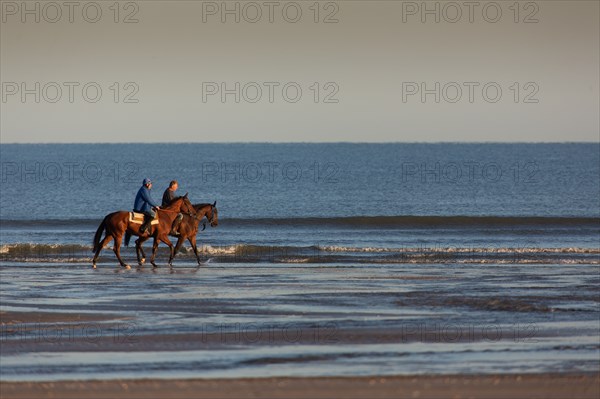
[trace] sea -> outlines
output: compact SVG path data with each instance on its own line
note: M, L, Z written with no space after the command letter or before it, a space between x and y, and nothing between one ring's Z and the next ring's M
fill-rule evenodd
M600 143L176 143L130 144L0 144L0 311L110 312L134 319L136 336L184 333L238 331L237 341L207 348L127 350L128 358L115 357L113 350L65 349L59 345L22 351L4 350L0 367L2 380L41 380L140 377L229 377L323 375L435 374L457 372L598 372L600 351ZM159 245L158 268L136 265L134 248L122 248L122 255L132 270L121 269L110 247L102 251L96 271L91 266L93 234L105 215L118 210L132 210L134 198L145 177L153 181L152 197L159 202L171 179L179 182L178 195L187 193L192 203L217 203L218 227L201 221L197 238L202 262L199 266L187 243L168 268L166 245ZM316 326L338 340L323 342L242 340L239 330L245 326L256 333L275 327L296 334ZM444 326L474 333L472 341L440 339ZM400 341L370 339L372 330L401 332ZM5 348L23 337L2 325ZM407 341L402 334L419 330L421 339ZM356 331L357 341L347 340L347 331Z

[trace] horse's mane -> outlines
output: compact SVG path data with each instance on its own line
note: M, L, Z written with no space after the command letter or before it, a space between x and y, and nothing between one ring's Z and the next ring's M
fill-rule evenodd
M198 204L193 204L193 207L196 209L202 208L206 206L212 206L212 204L210 203L196 203Z
M171 209L175 203L175 202L184 198L186 196L178 196L173 199L169 205L161 209Z

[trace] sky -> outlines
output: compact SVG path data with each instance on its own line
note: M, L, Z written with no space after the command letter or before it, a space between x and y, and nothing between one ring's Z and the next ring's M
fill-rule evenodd
M426 1L179 1L97 1L93 2L1 1L0 72L2 87L0 110L0 141L4 143L81 142L333 142L430 142L599 141L600 2L596 1Z

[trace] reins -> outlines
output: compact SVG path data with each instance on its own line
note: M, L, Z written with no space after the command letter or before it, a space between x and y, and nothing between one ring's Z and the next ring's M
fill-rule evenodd
M196 216L198 212L186 212L178 211L173 211L175 210L160 208L162 209L158 209L158 211L162 211L176 213L181 213L190 217L198 221L201 221L206 215L206 213L201 217ZM210 206L211 208L211 216L207 223L211 224L214 220L215 214L213 205L209 204L205 206ZM206 228L206 225L204 224L202 231Z
M178 211L167 209L162 208L158 209L158 211L162 211L174 213L181 213L187 215L196 219L195 213L195 211L193 215L192 212L183 212L180 206L180 210Z

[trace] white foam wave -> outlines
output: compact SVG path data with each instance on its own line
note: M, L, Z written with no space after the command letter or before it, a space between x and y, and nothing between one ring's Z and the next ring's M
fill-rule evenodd
M401 247L397 248L381 247L358 247L336 246L316 246L320 250L326 252L384 253L496 253L500 254L505 253L569 253L596 254L600 254L600 249L590 248L579 248L575 247L563 248L516 247L502 247L498 248L488 247Z

